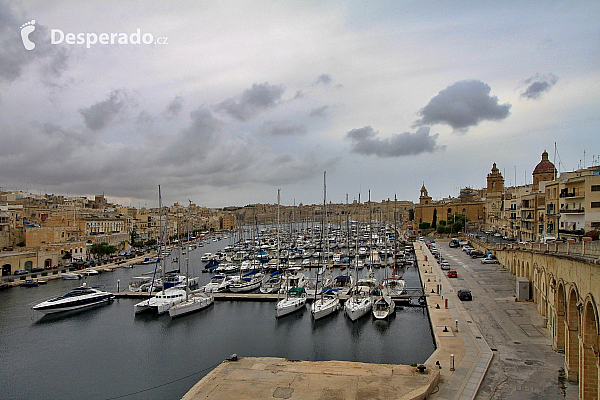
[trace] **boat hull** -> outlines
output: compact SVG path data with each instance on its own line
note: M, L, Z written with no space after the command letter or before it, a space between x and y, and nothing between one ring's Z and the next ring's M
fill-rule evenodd
M186 315L205 309L211 306L214 302L214 298L211 296L195 296L190 298L186 301L184 301L169 308L169 316L172 318L180 317Z
M291 301L288 299L281 300L276 307L276 317L279 318L301 310L305 308L306 298L300 299L294 299L294 301ZM284 302L286 303L281 303Z
M33 307L33 310L38 311L44 314L51 314L70 311L79 310L104 304L108 304L114 299L114 295L110 293L106 293L105 295L98 296L86 299L77 299L71 302L56 304L44 304L50 302L43 302Z

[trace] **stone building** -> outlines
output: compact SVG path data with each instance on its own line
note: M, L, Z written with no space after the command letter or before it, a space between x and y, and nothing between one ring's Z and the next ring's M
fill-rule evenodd
M420 191L419 204L415 205L414 210L414 221L418 229L418 225L425 222L430 224L434 228L442 220L450 222L455 213L466 216L467 220L467 230L476 229L484 224L485 216L485 203L481 196L481 191L475 190L467 187L461 190L457 199L451 197L436 201L432 200L424 184Z

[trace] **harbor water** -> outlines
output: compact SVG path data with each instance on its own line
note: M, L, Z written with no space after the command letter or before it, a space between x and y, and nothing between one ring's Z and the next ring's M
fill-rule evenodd
M0 397L4 399L66 399L83 398L92 400L115 399L178 399L217 365L234 353L241 357L260 356L283 357L292 360L342 360L374 363L407 364L424 362L434 350L434 342L426 309L418 307L403 307L388 321L378 321L365 317L353 323L341 312L317 321L311 321L310 310L275 319L275 302L221 301L203 311L176 319L163 315L141 314L134 317L133 306L140 299L117 299L111 304L68 315L44 316L31 310L31 306L43 300L64 294L83 281L57 280L36 288L15 288L0 292L0 377ZM131 278L153 270L152 264L133 268L122 268L87 278L88 285L101 287L109 291L117 291L117 280L125 291ZM229 243L225 239L188 252L192 272L206 284L212 274L201 273L203 264L199 259L204 252L215 252ZM403 268L408 288L421 286L416 268ZM382 268L377 273L383 275Z

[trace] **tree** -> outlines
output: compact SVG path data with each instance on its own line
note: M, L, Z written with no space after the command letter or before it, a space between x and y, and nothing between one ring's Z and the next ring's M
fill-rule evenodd
M600 236L600 231L596 230L592 230L584 234L583 236L587 237L591 237L593 241L594 240L599 240Z
M90 249L90 253L96 257L94 258L98 258L101 256L109 255L114 253L117 251L116 250L115 246L107 244L108 243L102 243L100 244L93 244Z

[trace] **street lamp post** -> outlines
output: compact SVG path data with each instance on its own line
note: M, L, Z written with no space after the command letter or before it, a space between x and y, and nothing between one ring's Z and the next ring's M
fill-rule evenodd
M560 231L559 233L560 227L560 222L561 214L559 213L557 213L557 228L556 235L557 241L560 237Z

